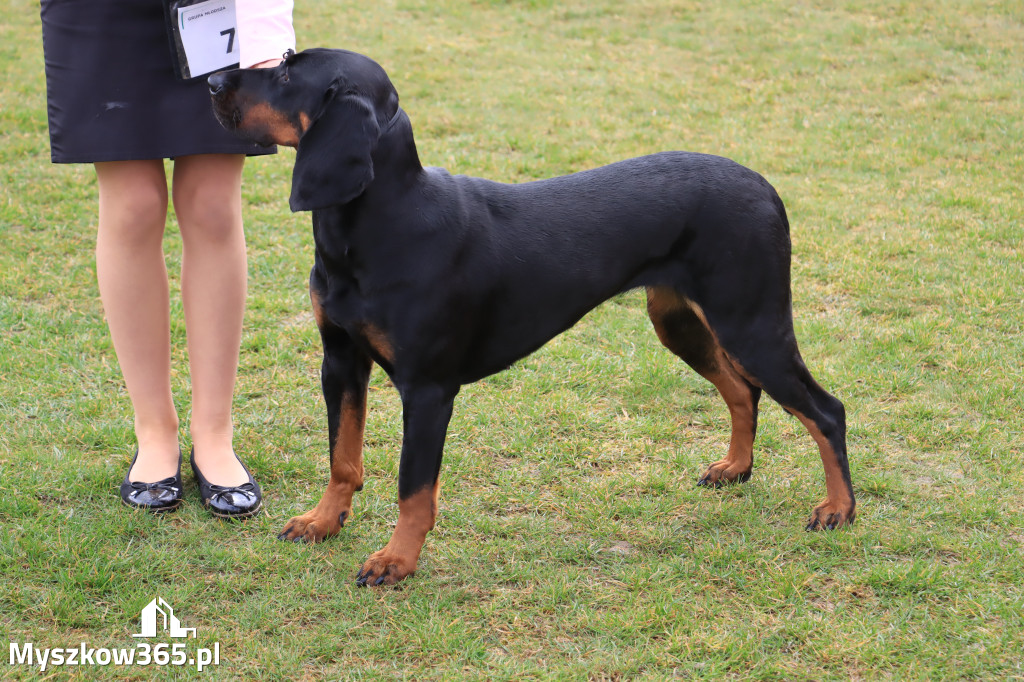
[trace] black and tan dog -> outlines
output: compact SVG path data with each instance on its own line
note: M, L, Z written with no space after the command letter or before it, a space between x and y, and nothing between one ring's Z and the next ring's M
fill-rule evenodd
M362 564L358 584L391 584L413 573L426 536L435 521L442 450L459 387L505 369L575 323L592 308L620 292L645 286L649 314L661 342L718 388L730 412L733 427L727 456L709 466L698 482L708 486L750 478L758 402L762 389L803 423L817 443L825 470L827 497L812 512L807 529L834 528L853 522L855 507L846 454L844 405L815 383L800 356L792 325L789 226L782 201L762 176L725 158L668 151L562 177L511 186L421 166L409 121L383 68L364 56L340 50L315 49L288 55L278 68L228 71L209 78L215 111L224 126L255 142L297 146L290 200L292 211L312 210L316 254L310 280L312 304L323 342L322 386L328 410L331 474L326 491L316 508L287 522L280 538L316 542L339 532L363 483L362 450L368 379L374 361L387 372L402 398L404 431L399 471L399 517L391 541Z

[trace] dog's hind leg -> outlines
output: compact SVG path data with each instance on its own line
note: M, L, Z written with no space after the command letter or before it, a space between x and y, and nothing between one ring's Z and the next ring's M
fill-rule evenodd
M842 402L824 390L814 379L806 367L793 340L791 350L779 345L762 344L758 352L749 358L737 357L738 362L771 397L803 424L816 442L825 471L826 497L813 511L806 530L833 529L853 522L855 515L855 501L847 456L845 410Z
M756 433L758 406L761 389L747 380L737 369L720 344L699 307L690 300L668 287L648 287L647 292L648 312L660 341L716 387L729 409L732 425L729 449L725 457L711 464L698 481L699 485L718 486L728 482L743 482L749 479L753 465L753 445Z
M841 402L827 392L814 380L800 356L788 310L765 311L763 318L738 321L733 310L705 310L705 314L721 352L733 369L750 385L759 387L802 423L816 442L825 471L827 496L813 511L807 526L808 530L836 528L852 522L855 515L855 502L846 450L845 408Z

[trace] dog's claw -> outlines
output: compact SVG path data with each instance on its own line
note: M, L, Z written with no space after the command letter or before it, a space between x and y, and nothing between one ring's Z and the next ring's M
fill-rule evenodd
M387 553L383 550L368 558L360 568L356 575L356 584L361 587L368 586L376 587L383 586L392 586L412 575L415 571L416 561L404 558L400 555Z
M828 530L831 531L853 523L855 517L852 511L838 511L826 513L817 511L813 514L805 528L806 531Z
M337 534L341 528L341 521L348 517L349 512L343 512L336 517L333 512L329 514L320 514L316 508L310 512L293 518L288 521L277 537L282 540L300 543L313 544L321 542Z
M748 470L734 475L729 473L728 469L723 463L717 462L708 467L708 469L697 482L697 486L708 487L719 489L729 484L740 483L745 483L751 478L752 472Z

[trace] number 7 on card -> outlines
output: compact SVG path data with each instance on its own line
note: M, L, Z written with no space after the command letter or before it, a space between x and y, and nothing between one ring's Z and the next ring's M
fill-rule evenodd
M235 16L235 0L207 0L191 3L187 0L169 0L167 8L167 13L176 49L178 76L184 79L194 78L227 68L237 67L239 63L239 44Z

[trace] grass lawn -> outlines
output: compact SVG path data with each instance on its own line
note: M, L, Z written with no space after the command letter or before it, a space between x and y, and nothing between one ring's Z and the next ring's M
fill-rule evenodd
M667 0L298 1L295 17L300 46L346 47L372 56L387 68L412 119L423 163L509 182L548 177L668 148L726 155L762 173L784 197L792 225L794 310L802 354L819 381L846 403L858 522L835 533L805 533L804 522L825 489L817 447L798 422L765 398L750 483L715 491L695 487L697 476L728 446L728 412L712 387L658 344L637 292L610 301L528 360L462 391L448 435L438 527L428 538L418 574L395 589L358 589L353 576L362 559L385 543L397 518L396 477L402 413L395 392L378 369L372 379L366 450L367 483L341 536L314 547L274 539L286 519L315 505L327 479L326 420L318 382L320 349L305 288L313 253L308 216L286 208L293 150L247 163L244 189L250 260L250 294L236 399L237 447L266 490L266 514L243 524L220 523L201 510L190 473L185 506L161 519L122 508L116 492L134 450L129 406L99 303L93 263L97 190L91 167L50 165L38 2L0 0L0 624L12 643L51 647L134 648L143 606L160 596L197 635L188 650L220 644L220 663L202 674L211 679L1024 679L1024 229L1024 6L1017 0L786 2ZM4 660L0 679L167 679L196 675L188 666L32 668ZM188 374L174 275L175 388L187 450ZM165 239L171 273L180 267L180 237L172 222Z

